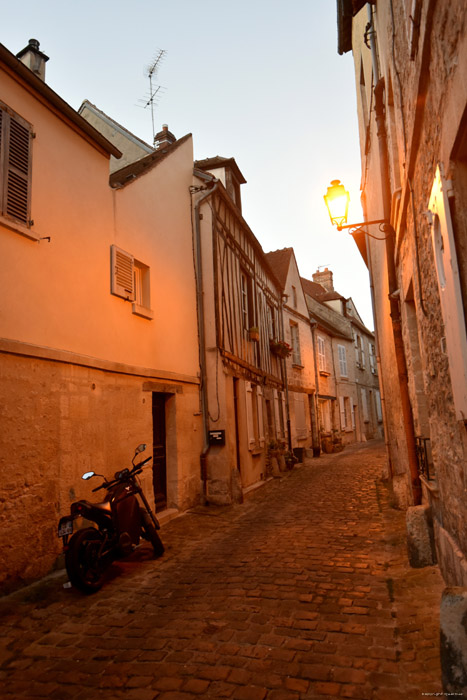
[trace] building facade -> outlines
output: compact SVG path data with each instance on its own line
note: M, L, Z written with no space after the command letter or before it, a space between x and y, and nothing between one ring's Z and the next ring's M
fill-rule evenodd
M193 155L190 135L173 145L171 152L156 153L109 178L109 158L119 159L120 151L63 101L44 81L44 55L33 41L17 58L0 45L1 194L0 245L2 262L1 291L5 302L0 323L0 389L2 402L1 455L3 509L0 515L1 587L4 591L48 573L61 549L55 530L60 516L69 512L71 501L89 496L89 486L79 478L91 468L108 476L129 463L136 445L144 441L153 452L155 468L144 471L144 491L162 507L184 508L199 501L202 425L200 416L198 338L189 190L192 180ZM38 64L43 68L38 76L27 66Z
M205 427L205 442L202 456L204 497L209 503L224 504L242 500L244 492L262 483L270 475L269 445L275 441L288 446L290 431L290 413L287 401L283 353L288 347L283 341L281 288L258 241L243 218L241 211L240 186L245 180L234 160L218 157L196 162L192 189L199 324L203 412Z
M316 393L316 370L313 338L307 306L296 259L292 247L267 253L267 259L282 287L284 338L291 348L291 352L285 361L285 377L291 421L291 449L301 462L303 457L310 448L316 449L319 445L319 435Z
M362 162L362 202L366 221L385 219L393 228L385 227L385 242L357 236L360 249L367 260L372 281L388 439L390 474L399 506L408 507L409 542L412 562L418 565L437 562L448 586L455 586L467 593L467 342L465 315L467 296L467 78L467 6L462 0L427 0L362 3L338 1L339 53L352 50L354 59ZM428 532L433 530L434 537L425 536L425 549L411 533L411 524L421 513ZM456 653L460 665L455 673L467 683L467 638L464 631L463 641Z

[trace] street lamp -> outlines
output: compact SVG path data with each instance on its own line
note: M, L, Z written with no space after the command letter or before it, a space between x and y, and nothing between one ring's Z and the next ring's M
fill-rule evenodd
M332 225L336 225L338 230L349 229L351 234L362 233L378 240L386 240L389 236L394 235L394 230L389 221L385 220L387 219L367 221L355 224L347 224L348 209L350 198L348 191L346 191L344 185L338 180L332 180L324 197ZM388 236L381 238L368 233L361 228L367 225L378 224L380 229L384 233L388 233Z

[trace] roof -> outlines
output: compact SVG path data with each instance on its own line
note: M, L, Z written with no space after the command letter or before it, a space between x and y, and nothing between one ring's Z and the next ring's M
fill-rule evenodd
M169 155L173 153L181 145L193 136L189 133L166 147L158 149L138 160L112 173L110 177L110 185L113 187L122 187L128 184L155 167Z
M322 295L326 293L326 289L320 284L301 277L301 281L304 292L313 298L320 300Z
M301 277L302 285L305 293L320 302L336 300L346 300L341 294L336 291L327 291L323 285L311 281Z
M79 114L42 80L38 77L2 44L0 44L0 61L4 66L24 83L31 90L41 96L42 100L54 107L60 118L66 122L71 122L76 129L81 132L84 137L107 154L113 155L117 158L121 157L121 152Z
M338 53L341 55L351 50L352 50L352 19L363 7L366 4L367 0L337 0L337 18L338 40ZM373 0L369 0L370 4L375 4Z
M291 258L293 254L293 248L286 248L279 250L270 252L265 254L270 267L283 288L284 289L286 285L287 277Z
M240 184L244 184L247 182L240 170L234 158L227 158L219 156L216 156L202 160L198 160L194 162L194 166L202 170L209 170L222 167L230 167L233 173Z
M82 103L78 111L81 116L83 110L86 108L95 113L101 116L103 120L115 127L130 138L132 140L137 142L143 148L148 151L154 150L151 146L127 129L88 100L86 98Z

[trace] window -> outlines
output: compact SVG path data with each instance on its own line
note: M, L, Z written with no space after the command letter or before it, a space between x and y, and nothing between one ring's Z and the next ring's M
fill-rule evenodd
M297 308L297 292L296 287L292 285L292 297L293 307L296 308Z
M270 339L276 339L277 335L276 331L275 314L275 310L272 305L268 303L267 306L267 320L269 336Z
M290 326L291 335L292 353L292 361L294 365L301 365L300 341L299 340L299 329L297 324L291 323Z
M353 403L350 397L345 396L345 397L340 396L339 399L340 421L342 430L350 431L355 429L355 416Z
M375 393L376 413L378 422L382 422L382 411L381 396L379 390L376 390Z
M241 304L242 325L245 330L249 330L249 328L254 326L254 320L252 286L251 277L242 269L240 272L240 282Z
M31 226L30 213L31 165L31 151L32 127L23 119L0 101L0 173L1 177L0 196L0 215L18 222L28 227Z
M263 447L265 442L264 433L263 403L263 396L261 386L246 382L245 386L246 390L246 403L247 425L249 449L251 450Z
M146 265L137 260L129 253L121 249L112 244L111 249L111 294L133 302L132 307L133 314L149 319L153 319L153 313L150 307L150 268Z
M371 373L373 374L377 374L376 359L375 352L375 348L374 344L370 343L369 346L369 358Z
M323 372L327 371L326 355L325 350L325 342L322 337L318 336L317 338L318 346L318 352L319 370Z
M345 346L338 344L338 355L339 361L340 375L344 377L347 377L347 367L346 354L346 350Z

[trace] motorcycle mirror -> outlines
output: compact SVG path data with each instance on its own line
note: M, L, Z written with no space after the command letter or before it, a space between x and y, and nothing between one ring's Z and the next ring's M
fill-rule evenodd
M138 454L146 450L146 444L143 443L139 445L138 446L135 451L135 454Z
M95 473L94 471L90 471L83 474L82 477L83 480L87 480L91 478L95 475Z

